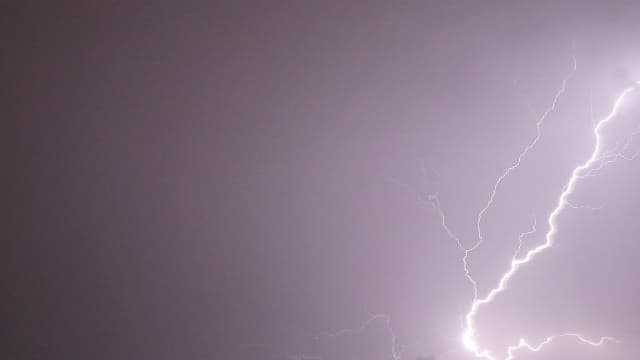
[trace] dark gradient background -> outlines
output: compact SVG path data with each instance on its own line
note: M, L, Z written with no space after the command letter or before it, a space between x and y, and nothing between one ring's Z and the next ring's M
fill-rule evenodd
M592 119L606 115L616 94L640 76L640 6L631 2L452 2L160 1L18 2L3 6L3 125L7 212L2 250L2 359L285 359L306 354L330 360L389 359L391 345L383 321L375 322L358 334L313 340L318 333L360 326L370 312L388 314L406 360L428 355L438 359L469 359L459 339L472 294L460 267L460 252L440 227L438 215L424 200L424 194L438 191L451 228L468 246L475 241L475 219L496 179L535 135L535 122L553 98L576 56L578 68L556 110L545 122L539 146L503 184L484 222L487 240L470 261L482 293L494 286L515 248L517 234L528 229L537 215L540 232L526 240L530 245L541 241L545 220L573 167L587 159L593 147ZM640 353L638 243L640 204L640 163L621 161L580 184L570 201L602 210L570 209L560 217L557 245L520 271L507 291L477 317L481 344L497 349L523 336L539 340L549 333L579 330L590 336L613 335L623 342L594 348L563 339L536 356L521 352L519 359L637 359ZM606 143L612 145L640 121L640 94L630 97L616 125L606 129Z

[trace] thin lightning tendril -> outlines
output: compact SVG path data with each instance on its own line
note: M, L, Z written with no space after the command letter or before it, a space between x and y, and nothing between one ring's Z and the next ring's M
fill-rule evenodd
M603 205L598 206L584 205L578 205L573 203L568 200L566 200L566 205L571 208L574 209L584 209L596 211L596 210L600 210L605 206Z
M517 345L509 346L507 349L507 356L506 360L510 360L514 359L514 354L517 350L526 349L533 352L539 352L541 349L555 340L562 337L572 337L578 339L578 340L591 346L599 346L603 345L606 341L619 342L615 338L609 337L602 337L596 341L588 339L581 335L577 333L564 333L566 334L561 334L547 337L547 338L535 345L531 345L524 339L520 339Z
M540 139L542 134L541 129L543 123L556 108L558 101L565 92L567 83L574 75L577 69L577 62L574 55L572 59L573 66L571 72L568 73L563 80L560 90L556 93L551 104L543 113L536 123L536 128L537 132L535 137L522 151L518 156L515 162L504 171L500 177L496 180L489 198L483 209L479 212L476 223L478 240L474 246L469 249L470 252L480 246L483 241L483 236L481 228L481 225L484 214L486 213L493 203L498 189L504 179L513 171L519 167L524 158L536 145Z
M384 322L385 328L390 337L391 345L391 351L390 358L393 360L401 360L401 349L399 349L395 332L391 326L391 319L389 315L385 314L378 314L368 313L368 318L362 322L360 326L356 328L346 328L331 332L324 332L315 336L316 341L323 337L332 338L339 337L351 334L358 334L364 331L373 323L380 320Z
M290 355L292 356L288 356L287 359L292 360L323 360L323 357L319 355Z
M521 233L518 237L518 246L513 256L513 257L517 257L519 254L521 250L523 245L524 239L527 236L532 235L537 231L536 226L537 228L537 218L535 215L532 227L529 231Z

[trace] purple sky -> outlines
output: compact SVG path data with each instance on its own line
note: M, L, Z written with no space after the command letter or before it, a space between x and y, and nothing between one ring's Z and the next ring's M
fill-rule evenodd
M234 359L281 360L314 355L325 360L383 360L391 357L391 327L403 360L431 356L439 360L473 359L460 340L474 292L464 275L460 250L441 225L439 215L425 199L437 192L449 227L467 248L476 243L476 220L496 181L536 135L536 122L549 106L576 59L577 68L555 108L543 122L541 140L502 184L482 223L485 241L470 258L470 270L483 297L508 268L520 234L530 229L536 217L539 231L523 240L525 250L543 242L549 216L573 169L589 158L594 147L593 124L608 114L619 93L640 77L640 6L629 2L354 2L253 1L249 2L65 1L13 4L3 16L10 30L5 32L5 140L9 178L3 304L5 359ZM621 340L595 348L564 337L538 353L518 352L516 359L636 359L640 351L638 259L640 161L620 160L579 183L569 200L580 209L566 209L558 219L557 243L515 274L507 290L477 316L478 341L502 360L504 348L524 337L535 343L554 333L579 332L593 339L609 335ZM603 130L603 146L608 150L623 142L640 125L640 92L629 95L615 120ZM328 337L320 334L362 327L361 331ZM640 150L639 140L628 143L628 155ZM387 316L364 324L371 312Z

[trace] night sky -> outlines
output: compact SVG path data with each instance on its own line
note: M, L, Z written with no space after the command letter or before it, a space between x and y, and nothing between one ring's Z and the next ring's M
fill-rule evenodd
M537 231L523 238L524 252L544 242L549 217L574 168L589 158L594 148L594 125L609 113L618 94L640 79L640 4L629 2L489 1L229 1L70 1L16 2L2 6L3 124L6 212L4 224L0 349L1 359L236 360L390 360L395 349L402 360L469 360L475 357L463 346L462 335L474 292L463 271L462 254L430 200L436 193L449 230L468 248L477 243L477 219L497 180L536 136L536 123L549 108L567 76L566 86L541 126L540 140L501 184L481 223L485 242L470 256L469 269L484 297L508 269L520 235L536 223ZM572 338L560 338L537 353L517 351L516 359L637 359L640 354L639 280L640 185L640 140L631 136L640 129L640 90L628 95L614 120L602 130L603 150L625 154L577 183L568 207L558 216L555 245L521 268L501 295L479 311L476 324L478 342L498 359L522 337L538 343L550 335L576 331L593 340L607 335L618 339L594 348Z

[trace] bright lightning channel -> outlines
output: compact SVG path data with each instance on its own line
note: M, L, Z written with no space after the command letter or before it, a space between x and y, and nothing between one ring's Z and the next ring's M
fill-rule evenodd
M509 282L521 266L533 260L535 256L539 254L553 245L557 231L557 218L567 206L571 206L567 198L572 194L579 179L585 176L593 165L601 161L602 149L601 131L604 126L615 118L626 96L637 88L640 82L636 83L622 91L615 101L610 113L596 124L594 128L595 145L590 157L582 164L574 168L558 199L556 206L548 218L549 229L545 236L545 242L530 250L523 256L517 258L517 254L512 258L509 270L502 275L497 286L490 291L485 298L477 298L477 288L474 280L475 296L469 311L465 317L466 327L462 335L463 345L478 358L490 360L496 360L489 350L481 348L476 338L475 319L481 306L490 303L502 292L507 288ZM593 346L600 346L606 341L616 341L609 337L603 337L596 341L590 340L577 333L567 333L548 337L538 345L533 345L521 338L518 344L507 347L507 360L512 360L516 350L525 349L537 352L555 339L561 337L573 337L586 344ZM518 165L523 155L531 149L531 144L520 156L516 165L509 168L498 180L487 206L482 210L478 220L479 225L481 216L491 204L497 187L504 177ZM480 235L480 240L470 250L466 250L464 259L465 272L469 278L466 262L469 252L476 248L483 241ZM551 108L555 107L558 96L557 94ZM562 89L558 94L564 91L565 78ZM534 141L533 146L539 137L539 132L537 137Z

